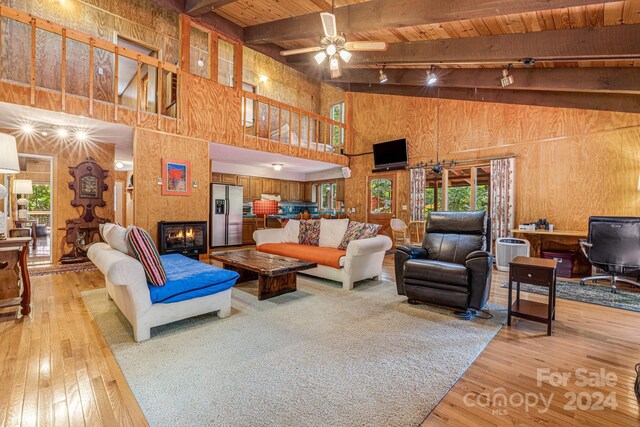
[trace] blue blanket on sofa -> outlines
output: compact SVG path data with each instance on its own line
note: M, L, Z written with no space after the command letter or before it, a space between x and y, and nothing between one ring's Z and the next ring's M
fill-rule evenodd
M237 272L223 269L201 262L194 260L179 254L161 255L161 260L167 275L167 284L159 287L148 284L152 303L172 303L210 295L227 290L234 286L239 276Z

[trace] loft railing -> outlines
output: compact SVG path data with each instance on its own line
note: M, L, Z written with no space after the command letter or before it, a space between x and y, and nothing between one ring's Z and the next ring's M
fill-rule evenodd
M289 145L289 154L322 153L342 154L345 148L346 128L345 124L311 112L243 90L242 99L242 116L243 138L245 145L248 139L256 139L267 144L277 143Z
M59 92L60 111L67 112L69 97L89 99L86 114L93 118L95 102L105 103L113 107L113 120L117 122L122 118L121 109L135 112L135 124L140 126L142 113L156 115L158 130L165 119L174 120L182 117L178 93L183 71L175 65L46 20L0 4L0 16L8 21L0 21L0 52L5 52L4 59L10 64L3 64L0 54L0 79L28 87L31 105L35 106L38 100L38 91L46 90ZM315 151L317 158L326 158L325 154L342 154L345 148L346 124L246 91L241 91L241 108L243 144L247 146L247 141L253 138L266 145L268 151L272 143L287 144L286 152L290 155L311 157ZM9 40L2 40L2 34L10 34ZM130 75L122 78L123 70L127 70ZM3 25L14 26L4 32ZM145 116L145 127L150 120ZM3 47L2 42L10 44Z
M30 57L28 72L16 72L0 62L0 71L4 79L30 85L30 103L35 106L37 89L52 89L60 92L60 110L66 112L68 96L74 95L88 98L88 116L94 116L94 102L106 102L114 105L114 121L118 121L120 108L135 109L137 123L139 125L141 112L156 114L159 128L161 116L172 118L178 117L177 81L180 70L174 65L117 45L62 26L4 5L0 5L0 16L8 20L4 25L14 25L7 34L13 34L9 41L17 46L6 46L8 62L13 66L22 58ZM136 71L127 85L135 95L129 94L127 103L120 85L120 66L123 61L133 61ZM84 76L77 67L68 68L69 55L68 51L73 43L73 53L85 53L88 48L88 68ZM29 57L20 48L24 41L21 36L26 28L19 28L20 24L28 25L30 53ZM76 81L86 83L86 88L69 93L70 86L81 86ZM41 55L47 55L48 62L40 64L37 60L39 50ZM71 61L82 62L81 55L71 55ZM48 82L50 87L45 84L38 84L37 79ZM10 51L13 47L17 51L12 58ZM2 23L0 19L0 34L2 34ZM156 94L149 94L150 87ZM21 79L19 74L28 74ZM55 38L59 38L59 45L55 42ZM153 77L152 81L149 85L149 76ZM96 99L96 93L100 94L100 99ZM97 79L101 80L98 87L96 83ZM69 76L69 71L74 72L73 76ZM2 40L0 36L0 52Z

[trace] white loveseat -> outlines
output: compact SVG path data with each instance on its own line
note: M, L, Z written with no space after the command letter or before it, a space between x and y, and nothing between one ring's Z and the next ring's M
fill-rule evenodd
M152 303L146 277L142 264L132 257L125 254L104 243L95 243L88 249L88 257L105 276L105 283L109 298L113 300L132 326L135 341L139 342L150 338L150 328L215 311L220 319L227 317L231 314L231 289L209 295L173 303Z
M338 268L318 263L316 268L305 270L299 273L341 282L345 290L352 290L355 282L367 279L373 279L377 280L382 272L382 266L385 254L392 246L392 241L388 236L380 235L372 238L351 241L348 245L345 254L340 259ZM293 258L302 259L298 256L304 251L306 245L292 245L284 242L285 228L275 229L256 230L252 236L256 242L257 249L268 253L272 253ZM280 244L287 249L285 251L277 250L279 245L268 245L269 244ZM266 244L270 250L264 250L265 246L261 246ZM322 240L322 226L320 231ZM270 249L276 248L275 252Z

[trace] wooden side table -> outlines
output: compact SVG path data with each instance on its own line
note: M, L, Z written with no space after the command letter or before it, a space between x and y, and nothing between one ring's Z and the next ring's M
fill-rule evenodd
M21 315L28 315L31 311L31 297L30 280L27 266L28 246L31 241L31 237L24 237L20 238L8 238L5 240L0 240L0 308L21 306ZM22 293L20 294L19 288L22 288Z
M547 335L551 335L552 331L552 323L555 318L556 292L556 273L557 261L546 259L519 256L510 261L508 298L508 326L511 326L511 320L512 316L547 324ZM527 283L533 285L545 286L549 288L548 304L527 300L520 299L520 283ZM517 285L516 292L516 299L512 303L513 285L515 281Z

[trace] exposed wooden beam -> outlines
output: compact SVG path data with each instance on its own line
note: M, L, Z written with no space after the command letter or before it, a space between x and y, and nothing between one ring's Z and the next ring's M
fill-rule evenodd
M489 1L467 0L446 1L438 0L372 0L335 9L338 31L348 34L391 28L440 23L496 16L595 4L609 3L616 0L495 0ZM317 12L248 27L245 29L246 43L265 43L319 37L324 33L321 22Z
M152 0L152 2L157 4L159 6L177 13L181 13L185 10L184 9L185 0Z
M405 96L436 98L495 103L516 104L538 106L624 112L636 113L640 112L640 95L618 94L603 94L568 92L523 91L490 89L438 88L431 88L412 86L384 85L353 84L349 86L349 91Z
M198 16L213 11L218 8L234 2L238 0L186 0L185 7L185 12L192 16Z
M525 58L533 58L538 61L551 60L594 60L610 58L640 58L640 24L598 27L590 29L572 29L466 38L461 38L431 41L404 42L391 44L386 52L354 52L350 65L412 64L455 64L510 63L517 62ZM313 62L313 55L297 55L288 59L289 62Z
M514 83L503 90L532 90L578 92L595 92L640 94L640 70L633 68L529 68L525 69L513 69L509 72L514 78ZM500 82L502 75L502 69L477 69L462 68L458 69L438 69L434 72L438 75L437 87L479 88L486 89L502 89ZM426 69L386 69L385 73L389 76L386 85L424 86L426 81ZM326 82L378 84L379 80L379 69L344 69L342 77L335 79L330 79L327 73L324 78Z

